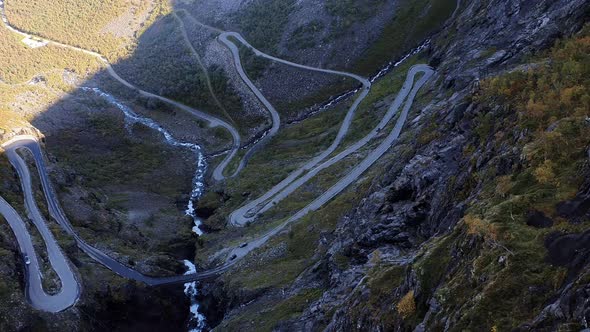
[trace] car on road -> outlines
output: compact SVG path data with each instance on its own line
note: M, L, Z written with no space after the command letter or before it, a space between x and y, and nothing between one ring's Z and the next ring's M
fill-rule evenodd
M248 242L243 242L245 243L240 244L239 248L243 248L247 246L248 244Z
M232 256L231 254L230 260L233 260L237 258L237 256L238 255L234 254Z
M25 255L24 258L25 263L26 265L30 265L31 262L29 257L27 256L29 255Z

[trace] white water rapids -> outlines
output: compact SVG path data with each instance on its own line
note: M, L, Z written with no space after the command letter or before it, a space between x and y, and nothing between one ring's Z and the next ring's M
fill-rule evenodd
M189 320L189 332L202 332L206 325L206 320L204 315L199 312L199 304L196 299L198 294L198 282L190 282L184 284L184 291L186 295L190 298L191 302L190 310L191 316ZM184 264L188 269L184 274L192 274L196 273L196 267L193 263L188 260L184 260Z
M169 132L153 120L149 118L141 116L134 112L127 106L120 102L113 96L97 88L81 87L83 91L94 93L104 99L110 104L115 106L122 111L125 117L126 130L131 131L131 126L136 123L139 123L157 131L162 134L168 144L173 146L187 148L196 154L196 169L189 201L185 213L189 216L193 218L194 222L193 232L200 236L204 233L200 228L202 221L196 216L193 201L197 201L202 195L204 191L204 178L207 166L205 157L200 146L192 143L182 142L173 137ZM190 282L184 284L184 292L191 302L190 311L189 328L189 332L201 332L204 328L206 324L205 317L198 311L199 307L196 298L198 294L198 282ZM184 260L183 263L188 269L184 274L191 274L196 273L196 266L188 260Z

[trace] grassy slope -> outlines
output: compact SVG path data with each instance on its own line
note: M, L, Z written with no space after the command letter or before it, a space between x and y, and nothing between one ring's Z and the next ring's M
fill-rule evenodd
M300 165L306 162L313 156L329 146L336 135L339 126L345 115L347 105L343 104L335 108L319 114L301 123L284 128L264 149L253 156L248 165L237 178L228 180L227 192L231 197L229 201L225 202L218 212L209 222L213 222L217 227L225 226L225 219L229 212L241 205L246 198L240 194L247 192L253 197L260 195L279 182ZM216 196L215 192L206 195Z
M315 93L303 98L299 98L293 101L288 101L278 100L274 105L280 113L284 116L291 118L298 114L298 112L310 107L321 104L327 101L331 98L353 89L360 84L358 82L347 77L340 77L336 83L319 87ZM251 80L256 80L262 77L266 73L273 76L271 65L286 66L282 64L277 64L271 61L255 55L253 51L241 44L237 39L230 37L231 41L239 47L242 64L246 72ZM301 70L302 74L309 71ZM310 71L309 72L313 74L317 74Z
M316 154L330 145L351 103L358 96L353 96L344 104L339 105L337 109L324 112L291 126L286 127L267 147L253 158L248 167L244 170L244 174L229 182L230 193L237 193L248 192L254 195L262 193L287 175L289 171L295 169L298 164L309 160L309 156ZM357 140L361 134L364 135L378 123L384 113L384 108L389 105L385 103L377 111L375 105L385 99L393 99L398 90L405 79L409 67L419 61L420 57L413 57L390 73L375 83L371 91L357 111L351 129L341 145L344 147ZM227 205L228 209L237 207L238 202Z
M291 226L281 234L272 239L259 252L255 254L238 269L224 277L228 290L240 290L246 292L272 294L273 290L288 289L300 275L314 266L325 255L328 248L320 244L322 234L332 234L340 220L369 193L372 180L380 174L383 167L390 164L393 159L408 160L412 155L405 152L412 137L403 134L392 154L386 156L367 172L360 180L319 210L309 214ZM304 288L298 293L283 298L271 299L272 306L264 300L260 302L254 302L249 308L224 322L220 327L223 330L230 329L235 326L242 326L248 331L259 328L250 322L256 322L265 328L261 330L269 331L278 326L281 321L298 317L304 308L321 296L324 290L312 287ZM390 277L400 284L403 273L398 267L381 267L369 273L373 279L370 286L376 289L385 289L392 284ZM300 194L295 193L270 212L270 218L275 217L286 205L288 211L293 211L292 204L301 204L300 199L309 200ZM318 186L328 187L334 181L332 172L323 172L313 179L311 188ZM306 298L306 306L294 305L295 310L291 311L284 309L302 298ZM341 262L344 269L348 263L348 258L335 257L335 262Z
M245 11L241 12L237 19L238 26L247 40L255 47L269 54L277 55L277 46L279 43L285 27L288 21L288 17L295 5L295 1L273 0L257 0L248 6ZM356 82L348 79L344 79L338 83L324 87L318 90L315 94L303 99L288 103L277 104L277 109L282 112L288 114L293 114L306 108L326 101L331 97L341 94L349 90L356 85ZM262 58L254 56L253 52L242 46L241 45L240 50L243 65L251 79L255 80L259 78L269 66L271 62ZM237 46L242 44L236 42ZM308 31L310 34L314 31Z
M527 295L527 288L540 287L556 291L564 284L564 269L552 266L545 261L546 253L543 240L551 232L558 230L580 231L588 228L588 222L577 225L569 224L557 215L556 204L575 195L584 179L582 175L587 167L586 149L590 144L590 129L585 119L590 108L590 35L587 30L583 35L559 44L546 56L553 61L548 65L523 73L517 72L499 77L485 83L480 102L491 105L499 104L516 113L518 120L514 123L498 123L491 125L484 119L480 120L481 145L491 138L497 146L510 140L507 130L499 130L503 127L530 131L526 139L519 142L523 147L524 166L522 170L502 177L481 177L485 188L479 200L469 211L469 216L479 219L486 226L478 235L486 239L496 241L513 252L506 268L500 270L494 262L496 256L502 253L502 249L494 246L484 248L475 260L476 275L487 275L493 282L491 287L479 288L483 296L466 313L457 329L479 326L496 326L500 330L513 327L529 319L531 312L538 312L550 297L552 292L538 293ZM550 229L536 229L525 224L526 214L532 210L542 211L557 222ZM457 286L459 275L449 287ZM556 127L553 131L545 131L552 124ZM490 135L498 131L506 135ZM528 302L522 306L523 298Z
M237 178L229 180L225 194L230 195L229 199L221 204L217 193L213 192L208 193L199 205L204 206L220 207L215 214L205 222L215 229L223 229L228 214L247 200L241 193L247 193L252 197L257 197L284 178L293 170L330 145L352 100L348 104L339 106L336 110L331 110L317 115L298 124L287 127L262 151L253 157L249 164ZM294 192L290 198L280 203L274 210L266 214L262 221L250 230L238 232L231 228L232 237L225 230L219 234L208 234L203 238L212 242L217 249L219 240L231 242L238 235L252 235L276 223L290 212L304 205L319 192L331 185L339 175L344 174L360 156L354 155L328 170L321 172L319 176L301 189ZM409 68L418 58L414 57L375 83L374 87L359 109L351 130L341 145L341 150L354 140L358 140L359 132L365 135L369 127L372 129L383 114L385 106L376 111L374 105L383 99L392 99L403 82Z
M20 42L20 36L14 34L5 28L4 25L0 25L0 54L0 80L9 83L20 83L28 80L38 73L47 72L53 69L60 68L67 68L82 76L89 72L96 71L99 67L98 62L93 58L75 51L53 46L30 49L24 44Z
M484 168L472 174L472 188L450 188L460 197L479 187L484 188L468 210L467 217L450 234L435 238L425 245L410 268L415 271L418 283L414 292L398 291L408 273L405 268L377 264L369 271L365 282L370 290L369 294L356 294L358 312L370 310L386 329L396 327L402 319L405 328L412 329L423 319L428 307L427 300L433 295L443 307L438 316L449 315L459 310L463 312L453 330L509 330L532 318L563 284L566 269L547 264L544 238L555 231L578 232L588 228L588 221L573 226L556 215L555 204L573 197L583 180L582 174L587 167L586 149L590 144L590 129L585 119L590 105L588 71L590 38L584 35L574 40L563 42L546 55L553 62L526 73L512 73L484 82L481 94L473 101L492 109L499 105L505 110L492 121L484 112L475 122L476 140L464 150L467 157L491 144L497 147L513 143L512 133L527 130L528 135L517 143L524 151L523 169L499 177L495 168ZM225 276L230 289L240 289L253 292L271 289L285 289L304 271L316 262L312 257L317 251L317 234L333 230L337 221L364 192L362 187L337 197L323 209L308 216L277 237L238 270ZM291 296L253 304L243 312L222 323L221 329L243 326L248 331L262 325L264 330L270 330L283 320L296 317L281 309L308 294L323 290L309 289ZM403 136L396 152L402 160L413 154L404 153L408 139L421 147L438 138L430 134L439 127L434 121L413 137ZM531 210L540 210L557 222L551 229L538 229L526 225L526 213ZM508 256L506 265L498 264L499 256ZM334 258L346 268L347 258ZM353 320L357 312L354 306L350 312ZM555 129L549 133L546 128L553 124ZM546 291L529 292L532 288ZM436 330L444 326L430 326Z
M63 83L62 73L65 68L80 76L85 76L100 69L100 64L94 58L75 51L53 46L49 46L33 49L28 48L25 44L20 41L21 37L9 31L1 24L0 29L0 79L0 129L7 131L13 128L24 127L28 125L22 115L15 113L13 104L19 95L31 94L44 103L50 103L54 98L44 87L23 84L37 75L44 75L47 87L62 90L67 90L71 88ZM25 103L36 103L30 98L26 98Z
M327 0L325 6L328 12L333 15L338 17L339 19L334 28L338 30L342 29L346 29L352 26L354 22L364 21L376 14L375 12L379 7L385 3L385 0Z
M6 5L7 17L12 24L22 30L68 44L99 52L108 56L123 55L128 52L124 48L129 41L122 37L118 37L110 33L102 32L103 28L116 18L133 8L138 13L147 10L148 2L142 1L137 5L130 1L118 0L95 1L47 0L7 0ZM158 15L162 10L163 5L159 3L153 11L152 15Z
M418 63L424 63L424 58L420 55L416 55L409 58L402 64L387 75L373 84L370 93L359 106L352 123L350 130L350 134L345 138L339 151L357 141L366 135L375 128L387 111L390 105L386 100L393 100L405 81L409 69L414 65Z

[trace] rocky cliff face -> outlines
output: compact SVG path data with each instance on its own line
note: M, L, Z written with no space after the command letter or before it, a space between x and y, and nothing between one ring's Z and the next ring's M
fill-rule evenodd
M495 104L481 99L480 82L511 72L524 72L545 65L546 58L538 55L560 39L572 36L580 30L588 19L590 2L583 0L542 1L522 0L462 1L452 20L434 37L429 52L431 63L437 70L420 105L405 128L406 133L390 153L400 156L383 169L382 175L373 180L368 196L354 210L339 221L335 233L323 235L318 246L327 247L326 254L283 291L284 298L310 287L325 289L319 299L306 303L299 317L281 321L274 329L288 331L325 329L329 331L438 330L554 330L558 328L587 328L589 311L588 261L589 239L586 229L589 215L589 185L587 180L577 188L574 197L549 206L542 212L533 209L534 203L523 211L511 210L503 216L519 226L500 226L499 237L495 225L482 224L472 214L487 214L502 208L487 192L501 191L500 178L516 178L527 169L527 149L531 133L515 125L519 120L518 112L499 102ZM240 314L237 304L252 301L252 297L272 302L281 297L267 289L255 295L232 298L226 320ZM577 160L580 164L575 177L579 182L588 176L589 150L584 150ZM533 265L524 242L534 241L540 260ZM520 242L502 239L522 233L527 235ZM553 224L554 220L563 226L546 230L538 230ZM510 235L502 228L519 229Z

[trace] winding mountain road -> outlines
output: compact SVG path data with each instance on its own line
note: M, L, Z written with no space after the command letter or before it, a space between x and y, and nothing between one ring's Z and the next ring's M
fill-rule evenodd
M176 284L213 278L227 270L249 253L261 246L291 223L301 218L310 212L316 210L345 189L381 157L398 137L404 124L416 93L431 76L433 72L430 68L424 65L412 67L403 86L412 88L408 94L400 90L401 101L392 105L391 109L399 108L403 99L407 99L403 110L391 134L356 167L340 181L307 206L296 213L282 224L241 248L233 248L230 252L229 258L224 264L212 269L194 274L165 277L157 277L147 276L121 263L84 241L76 232L63 211L52 187L46 169L42 152L36 138L29 136L18 136L2 145L5 150L10 161L19 174L25 195L26 204L33 209L37 209L32 190L30 176L27 165L16 152L19 148L31 151L36 165L50 215L76 242L79 248L96 261L114 272L126 278L142 282L153 286L169 284ZM29 235L26 228L18 227L22 222L19 216L5 203L0 207L5 218L10 220L10 224L18 238L23 247L26 246L26 239ZM66 278L61 279L65 289L79 289L78 280ZM58 308L64 309L74 304L79 293L74 297L60 299ZM40 307L52 301L37 295L34 305ZM44 237L48 247L54 246L59 247L53 237ZM38 264L29 264L30 270L37 270L32 275L40 275ZM415 78L418 73L425 73L417 83L413 84ZM61 264L59 260L54 267L67 266L63 257ZM42 217L38 217L39 224L46 224ZM22 252L28 254L33 252L30 248ZM42 291L39 283L36 287Z
M303 69L348 76L361 82L364 89L349 110L332 145L270 190L267 194L232 213L231 218L234 225L242 225L255 219L257 215L266 211L276 203L289 195L316 174L340 161L369 143L390 123L396 114L400 114L394 127L387 137L344 177L314 200L278 226L244 246L231 249L224 264L209 270L187 275L164 277L147 276L121 263L84 241L76 232L63 211L48 176L41 148L35 137L27 136L18 136L2 145L11 163L18 173L24 193L25 205L30 216L46 243L51 264L63 283L59 294L50 296L43 291L39 266L29 233L17 212L0 197L0 212L7 220L17 238L21 252L32 259L27 268L27 296L32 305L42 310L56 312L75 304L80 294L80 285L73 273L70 265L50 231L35 201L28 167L16 150L23 149L30 151L34 159L50 215L76 242L78 247L96 261L121 276L154 286L189 282L213 278L227 270L255 249L259 248L293 222L320 208L360 178L392 145L399 137L417 93L433 74L433 70L425 65L417 65L411 68L396 98L377 127L365 137L336 155L326 160L337 148L348 131L355 111L369 92L371 85L370 81L357 75L325 69L320 69L297 64L264 54L251 46L238 33L222 32L218 39L232 51L236 67L241 77L268 109L273 120L273 127L267 137L272 137L280 127L280 118L277 112L248 78L241 65L238 48L229 38L235 38L259 56L288 65ZM221 126L229 130L234 138L234 147L226 160L231 159L239 147L239 133L226 122L177 102L139 89L121 78L100 54L44 39L50 43L78 50L97 57L106 64L110 74L121 83L145 96L156 98L194 114L210 122L211 126ZM8 26L2 7L2 19L10 29L22 35L30 36ZM422 78L415 81L420 73Z
M256 220L258 216L271 208L280 201L285 198L318 173L357 151L378 135L379 133L397 113L406 96L410 91L413 82L406 81L397 97L377 127L361 140L332 158L321 164L319 164L335 151L348 132L356 111L371 89L371 80L352 73L313 67L295 63L269 55L255 48L237 32L228 32L209 26L198 21L185 11L185 15L192 18L194 22L207 29L220 33L219 41L229 48L233 56L237 71L242 79L265 106L271 114L273 121L273 126L264 140L269 141L278 131L280 118L276 110L248 77L242 66L238 47L229 38L234 38L260 57L286 65L301 69L348 77L358 81L362 84L363 90L349 109L336 137L329 147L301 167L291 173L284 179L264 194L231 213L229 218L232 225L243 226ZM234 176L244 167L249 158L257 149L251 149L242 160ZM426 73L430 69L426 66L417 66L411 69L412 75L421 71ZM218 180L223 179L223 174L217 169L213 177ZM404 59L415 53L411 52ZM380 77L381 72L375 77ZM263 147L263 143L257 147Z
M288 196L321 171L331 166L340 161L349 155L357 151L378 135L383 128L391 121L410 92L415 75L421 72L427 73L432 70L426 65L419 65L411 68L408 76L396 98L378 125L366 136L335 156L318 165L316 165L333 152L340 143L344 136L339 136L332 146L313 160L294 172L288 177L263 195L240 208L230 214L230 223L237 226L242 226L255 220L259 214L263 213L271 208L280 201ZM350 122L345 125L349 126Z
M283 180L257 199L251 201L230 214L230 223L236 226L242 226L254 221L259 214L263 213L280 201L288 196L298 188L322 170L332 165L358 150L379 134L379 133L398 111L405 98L410 91L413 82L406 81L396 99L377 127L367 136L336 156L318 166L319 164L336 150L348 132L356 111L371 89L371 80L352 73L313 67L295 63L269 55L255 48L237 32L227 32L206 25L194 20L195 23L219 33L219 41L231 51L237 71L244 82L265 106L271 114L273 121L273 126L264 140L269 140L279 131L280 117L277 111L248 77L242 66L238 47L231 41L232 37L252 51L257 56L286 65L300 69L348 77L358 81L362 84L363 90L349 109L336 137L330 146L301 167L291 173ZM244 167L249 158L257 149L252 148L241 161L233 177ZM224 178L218 167L214 173L214 177L217 181ZM426 71L426 67L414 67L413 71ZM265 146L261 141L257 148ZM185 15L191 16L185 11Z
M278 132L280 125L280 118L279 114L274 107L264 96L247 75L241 63L239 48L232 42L230 38L234 38L251 50L258 56L273 61L289 66L306 70L348 77L358 81L362 84L363 88L362 92L349 109L337 135L331 146L319 155L313 159L303 167L293 172L283 181L276 186L275 190L281 188L303 173L306 168L310 168L326 157L334 151L347 133L355 113L363 99L367 96L371 88L371 84L369 80L358 75L351 73L319 68L298 64L269 55L255 48L250 44L237 32L224 32L219 35L219 41L223 44L231 51L237 71L244 82L264 105L270 113L273 123L272 127L266 136L256 146L249 150L241 161L235 174L243 169L251 156L258 150L264 146Z
M392 145L397 140L406 121L416 95L423 85L431 78L434 73L433 69L425 65L415 65L408 74L403 87L410 88L409 94L404 94L402 90L396 99L399 103L394 102L390 108L390 111L395 113L405 98L406 100L404 107L391 133L355 167L345 176L321 195L302 209L297 212L280 225L274 228L262 236L248 243L247 247L241 248L235 248L229 253L229 257L234 257L235 260L242 258L253 250L262 246L272 237L278 234L290 224L302 218L309 213L320 208L360 178L360 176L372 166ZM423 76L414 84L415 76L423 72ZM329 161L325 164L334 164Z
M76 242L78 247L96 261L118 274L126 278L143 282L149 285L158 285L182 283L190 281L196 281L209 278L219 273L219 268L192 275L187 275L167 277L155 277L147 276L117 261L86 242L78 235L66 216L62 209L49 179L41 149L36 138L32 136L17 136L2 145L10 162L16 170L20 177L23 191L25 195L25 202L28 207L38 210L31 184L31 179L28 167L16 151L20 149L28 150L33 156L50 215ZM40 213L35 224L41 228L48 228ZM57 246L55 239L49 236L43 238L48 246L52 245ZM22 229L12 229L17 233L22 233ZM14 218L14 213L8 215Z
M371 86L370 80L353 73L346 72L315 67L299 64L272 56L257 49L248 42L239 33L225 31L202 23L197 20L185 10L178 10L195 23L218 34L218 40L229 49L232 55L235 68L242 80L269 112L272 122L272 126L260 141L247 151L234 172L230 177L235 177L244 168L251 157L276 135L280 127L280 115L274 107L250 79L242 66L239 48L230 38L234 38L243 45L252 51L257 56L292 67L310 71L318 72L351 78L359 82L362 86L363 90L349 109L336 137L331 146L313 159L301 168L293 172L284 180L273 188L268 194L273 195L278 191L283 188L306 171L314 166L333 152L338 146L346 135L349 129L356 111L361 103L369 93ZM213 171L213 178L218 181L225 180L223 172L230 161L226 159ZM246 210L251 210L253 206L249 205ZM179 16L175 13L176 17L182 20ZM259 204L258 199L254 205Z
M68 261L53 238L51 232L45 227L39 228L39 220L32 216L31 217L46 243L47 253L52 267L57 274L61 282L62 286L58 293L54 295L50 295L45 292L43 288L42 275L37 254L33 245L31 237L26 227L25 222L15 210L0 196L0 213L8 223L15 235L19 248L24 260L28 257L30 264L25 264L26 290L25 289L26 297L33 307L39 310L50 312L59 312L71 306L78 300L80 293L80 286L75 277Z

